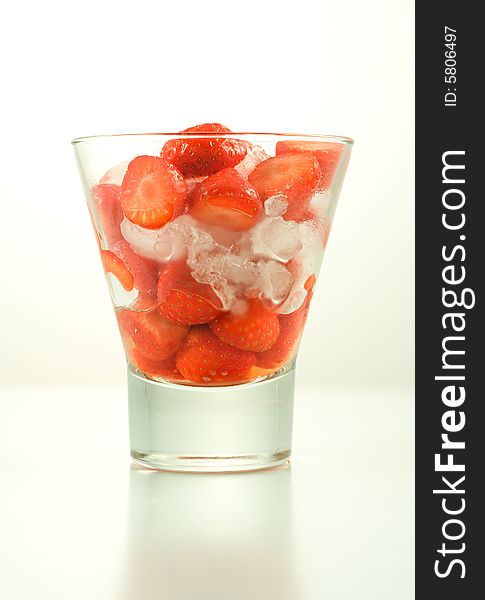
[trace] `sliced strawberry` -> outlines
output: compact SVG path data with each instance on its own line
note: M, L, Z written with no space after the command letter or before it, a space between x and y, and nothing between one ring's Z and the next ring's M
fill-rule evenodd
M139 293L136 303L137 308L150 308L156 305L158 266L156 262L142 257L135 253L130 246L125 240L121 240L112 246L112 252L122 263L127 271L131 274L133 281L132 289L136 288ZM123 286L123 281L127 282L127 279L123 280L118 277L118 273L113 273L120 281Z
M133 290L134 284L134 278L121 259L117 255L110 251L106 250L101 250L101 256L105 272L113 274L120 282L123 288L127 291Z
M300 152L312 152L317 159L322 173L320 183L320 187L327 188L331 185L335 171L337 167L343 147L341 144L327 142L309 141L279 141L276 146L276 156L292 154Z
M259 194L263 201L270 197L277 195L283 195L288 200L288 207L284 217L287 221L296 219L306 210L314 192L318 189L321 174L319 165L313 153L299 153L286 156L275 156L260 163L248 177L249 182Z
M206 179L197 187L192 192L189 203L189 211L196 219L207 224L223 226L232 230L239 231L246 230L253 226L258 220L262 210L262 203L256 191L236 170L231 168L222 170Z
M155 311L143 312L132 311L123 309L117 312L117 317L122 337L127 339L133 343L138 353L146 359L153 361L162 361L167 359L175 353L180 346L187 333L188 328L183 326L172 323L166 320Z
M149 229L156 229L161 227L184 211L185 199L187 192L187 186L180 172L171 164L159 157L151 156L138 156L130 162L121 187L121 203L123 211L127 219L136 224Z
M220 314L221 305L220 300L209 285L197 282L192 276L185 262L174 262L169 264L159 276L158 285L158 299L159 305L157 309L161 315L173 322L185 325L194 325L207 323L213 320Z
M204 137L203 134L226 133L231 133L230 129L218 123L207 123L188 128L180 133L196 133L201 135L193 138L188 137L170 140L164 146L161 152L163 158L177 167L185 177L197 177L211 175L222 169L233 167L243 160L247 153L249 146L247 142L231 138Z
M266 351L256 355L256 365L261 368L268 369L274 369L282 367L293 357L297 350L303 331L313 293L312 291L316 280L315 276L311 275L306 281L304 286L307 291L307 295L301 307L291 314L279 316L280 333L273 347Z
M208 385L241 382L248 378L249 372L255 361L255 355L251 352L246 352L222 342L206 326L197 326L190 329L186 339L176 356L176 365L179 372L189 381Z
M224 342L243 350L258 352L262 352L267 350L273 346L279 334L279 324L277 316L266 308L259 299L252 299L248 301L246 310L242 314L229 313L219 317L211 323L211 328L214 334Z
M145 358L135 347L129 354L129 358L132 364L150 378L161 378L168 379L172 381L183 381L184 379L178 370L175 363L175 355L173 355L166 360L156 361Z
M102 231L101 236L102 240L108 248L114 243L123 238L120 229L120 225L123 218L123 213L120 202L121 189L120 186L112 184L98 184L92 188L92 192L94 207L99 219Z

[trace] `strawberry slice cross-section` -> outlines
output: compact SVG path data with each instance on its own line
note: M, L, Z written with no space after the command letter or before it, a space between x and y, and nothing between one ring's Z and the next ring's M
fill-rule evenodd
M343 148L341 144L329 142L288 140L278 142L276 146L276 156L299 153L302 152L310 152L314 154L319 164L321 171L321 176L319 184L320 188L328 188L332 183L333 179Z
M258 193L263 201L274 196L283 196L288 202L288 207L284 216L285 220L297 220L307 209L313 194L318 188L321 176L320 167L317 160L313 154L309 152L299 153L272 157L258 164L248 178L249 182Z
M181 173L171 164L159 157L153 156L138 156L129 163L121 188L121 204L123 212L127 219L139 226L149 229L158 229L183 212L185 205L185 198L187 194L187 185Z

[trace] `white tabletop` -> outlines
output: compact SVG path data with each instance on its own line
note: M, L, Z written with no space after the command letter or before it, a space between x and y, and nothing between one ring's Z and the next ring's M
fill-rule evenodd
M243 600L409 600L413 597L412 394L394 389L303 389L297 386L293 455L291 468L250 474L220 475L173 474L138 470L130 466L125 390L108 388L62 389L0 389L0 597L5 599L94 600Z

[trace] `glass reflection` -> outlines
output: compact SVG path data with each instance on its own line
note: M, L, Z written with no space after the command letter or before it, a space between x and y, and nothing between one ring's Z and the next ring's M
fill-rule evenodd
M297 599L292 557L292 514L291 471L290 467L266 472L212 475L170 473L145 470L132 467L130 472L128 560L124 600L168 599L173 600L214 600L265 599L293 600Z

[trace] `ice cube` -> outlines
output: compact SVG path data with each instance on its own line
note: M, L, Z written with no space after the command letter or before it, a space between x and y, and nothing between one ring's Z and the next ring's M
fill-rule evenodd
M258 273L258 269L257 264L246 256L240 256L234 253L230 253L226 255L223 265L222 272L227 280L243 287L250 287L255 285L256 280Z
M245 178L252 172L257 165L270 157L260 145L252 145L248 151L245 157L235 168L239 173L239 174Z
M302 306L308 292L302 287L294 287L289 294L287 300L283 304L279 310L280 314L289 314L295 311Z
M317 191L312 198L310 206L314 208L319 216L323 217L331 213L332 199L332 193L328 190L324 190L322 191Z
M286 300L284 302L280 309L281 314L288 314L293 312L301 306L307 294L305 284L311 275L318 276L323 256L323 250L322 235L320 229L310 222L305 222L298 225L299 235L302 245L301 249L296 256L293 263L294 267L294 282Z
M191 238L192 232L196 230L196 221L187 215L181 215L157 231L157 239L154 248L158 261L165 262L175 260L179 260L185 257L187 253L187 246Z
M293 281L293 276L283 265L273 260L267 261L259 261L259 275L257 284L261 292L262 299L273 305L280 305L287 297L291 289Z
M218 243L228 248L232 247L239 244L242 235L241 232L235 231L225 227L212 225L204 224L199 223L198 226L211 235L214 240Z
M269 217L275 217L282 216L286 211L288 207L288 202L285 196L281 195L276 195L267 199L264 203L264 208L265 214Z
M187 263L191 270L192 275L196 281L210 285L220 300L224 310L229 310L236 299L238 288L237 284L227 279L223 272L225 261L230 252L229 249L217 243L210 234L194 227L190 227L186 232L187 235L186 240L188 251Z
M255 254L280 261L286 263L295 257L302 248L299 236L298 224L294 222L285 220L281 217L266 217L252 229L252 247Z
M124 238L135 252L141 256L161 262L166 262L172 260L178 260L184 257L186 253L186 243L188 236L188 232L196 222L188 216L181 216L159 229L152 230L144 228L132 223L125 218L121 224L121 231Z
M160 230L152 230L143 228L131 222L125 218L122 222L120 227L122 235L134 251L141 256L150 259L157 260L158 256L155 247Z
M112 184L121 185L128 166L130 161L124 161L113 167L106 172L100 180L99 183L106 184Z

